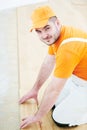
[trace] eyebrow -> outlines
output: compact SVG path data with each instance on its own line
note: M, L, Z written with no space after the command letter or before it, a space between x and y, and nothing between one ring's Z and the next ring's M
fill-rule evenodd
M49 27L49 25L45 25L47 26L44 26L44 29L48 27Z
M48 27L50 26L48 25L47 25L42 28L44 29ZM35 29L35 31L41 31L39 29Z

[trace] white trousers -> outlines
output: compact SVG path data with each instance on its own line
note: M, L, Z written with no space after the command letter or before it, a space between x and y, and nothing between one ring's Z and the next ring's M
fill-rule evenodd
M58 98L55 104L56 107L55 108L52 115L53 119L57 122L63 124L69 124L69 126L72 126L79 125L87 123L87 81L81 79L73 75L72 75L70 79L67 82L64 87L64 88Z

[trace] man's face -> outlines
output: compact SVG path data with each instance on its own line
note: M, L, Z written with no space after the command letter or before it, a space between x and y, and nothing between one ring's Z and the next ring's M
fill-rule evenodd
M61 28L59 23L57 21L53 22L54 21L48 21L47 25L41 28L39 28L35 29L35 30L39 37L41 41L50 46L50 45L54 44L59 37L60 35L60 28Z

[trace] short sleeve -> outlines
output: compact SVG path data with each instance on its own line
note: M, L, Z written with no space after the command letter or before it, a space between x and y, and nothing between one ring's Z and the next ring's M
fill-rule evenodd
M62 78L66 78L70 77L74 70L79 61L79 56L75 53L73 52L75 51L71 51L73 50L68 48L62 47L60 47L57 52L56 59L56 63L54 71L54 76Z

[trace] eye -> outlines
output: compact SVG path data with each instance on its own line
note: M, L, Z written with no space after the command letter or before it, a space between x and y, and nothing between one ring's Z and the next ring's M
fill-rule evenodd
M46 31L50 30L50 27L46 27L45 30Z
M40 30L36 30L35 29L36 33L41 34L41 31Z

